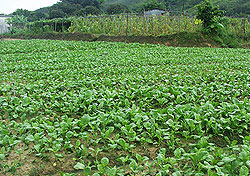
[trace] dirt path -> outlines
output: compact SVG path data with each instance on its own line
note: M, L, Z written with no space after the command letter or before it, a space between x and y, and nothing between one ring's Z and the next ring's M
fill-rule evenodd
M1 38L0 40L5 41L20 40L22 39L9 38Z
M181 32L183 33L172 34L164 36L113 36L101 35L97 35L78 33L46 33L35 35L21 35L9 36L9 39L5 36L0 36L0 40L9 41L9 40L32 39L41 39L58 40L81 41L90 41L88 42L97 41L122 42L129 43L140 43L159 44L167 46L180 47L221 47L216 43L212 40L208 38L205 38L202 34L198 33L193 33Z

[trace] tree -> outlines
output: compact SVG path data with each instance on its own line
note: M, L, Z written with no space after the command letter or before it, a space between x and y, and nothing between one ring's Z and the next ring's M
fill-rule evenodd
M140 6L139 7L137 11L142 12L144 10L146 11L155 9L164 10L165 8L165 6L162 0L160 3L158 0L147 0L145 3Z
M7 19L8 20L8 24L12 24L14 27L23 28L25 27L25 25L28 21L27 22L27 17L26 17L23 15L15 15L11 18Z
M223 26L219 21L219 17L222 17L224 13L225 12L219 9L219 6L214 6L211 0L204 0L202 3L196 6L197 8L197 13L196 18L201 20L202 21L203 29L204 32L208 33L219 32L217 31L221 28L223 28Z
M66 15L62 10L58 9L51 9L49 13L49 17L50 19L57 18L64 18Z
M100 9L102 2L103 4L103 0L61 0L61 1L55 4L49 8L49 18L59 18L77 15L80 16L91 14L93 15L97 15L101 13L103 11Z
M105 0L62 0L60 1L64 3L67 2L73 4L77 4L82 6L80 7L93 6L99 8L100 8L102 4L104 1Z
M45 13L39 12L31 12L31 14L29 18L29 21L38 21L42 19L46 19L47 17Z
M31 14L31 11L24 9L18 9L11 14L14 15L23 16L28 18Z
M64 1L66 2L59 2L55 4L52 7L51 5L50 12L50 18L53 18L51 17L54 16L60 16L64 17L71 16L75 15L76 12L82 8L79 4L75 4L68 2ZM51 16L51 13L53 14L55 14Z
M22 16L26 18L26 20L30 22L30 21L34 21L32 20L33 16L32 17L33 13L34 12L24 9L18 9L11 14L14 16L22 17Z
M106 11L108 14L117 14L124 13L128 13L130 12L129 8L125 5L119 3L117 4L113 4L109 5Z
M99 9L93 6L86 6L86 7L81 9L76 12L77 17L78 16L93 15L98 15L102 13L103 12Z

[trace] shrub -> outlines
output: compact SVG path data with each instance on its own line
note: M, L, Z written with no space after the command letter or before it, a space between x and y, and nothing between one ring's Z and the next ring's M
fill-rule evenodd
M129 8L125 5L121 4L112 4L108 6L107 10L106 10L108 14L117 14L124 13L128 13L130 12Z
M76 15L79 16L94 15L99 15L103 12L101 10L96 7L92 6L86 6L86 7L76 12Z
M196 6L197 8L197 13L196 18L202 21L203 32L208 33L217 33L224 27L220 21L220 17L222 17L224 13L225 12L221 10L220 11L219 6L214 6L211 0L204 0L202 3Z

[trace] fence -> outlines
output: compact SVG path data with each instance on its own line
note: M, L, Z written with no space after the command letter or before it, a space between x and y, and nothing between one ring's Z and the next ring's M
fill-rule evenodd
M122 15L105 16L95 17L84 17L78 18L73 20L71 25L69 29L70 32L80 32L96 34L115 35L162 35L180 32L186 31L187 32L195 31L200 24L195 24L195 19L192 17L184 16L178 15L180 16L171 16L167 15L157 16L148 16L133 14L134 15L128 14L124 14Z
M226 29L228 33L233 35L238 36L242 38L246 38L247 36L249 39L250 33L250 20L245 18L234 18L228 17L223 19L227 20L227 24L230 24L226 26Z
M63 32L63 31L74 32L78 32L92 34L117 35L143 35L147 36L151 35L155 36L171 34L181 32L194 32L202 26L196 21L194 17L188 16L184 14L173 14L169 14L158 16L146 16L139 14L127 14L104 16L91 16L74 18L66 19L58 19L40 22L31 23L28 28L34 31L35 30ZM226 17L223 21L227 21L227 26L226 30L231 34L243 37L248 33L250 33L250 24L248 19L230 18Z

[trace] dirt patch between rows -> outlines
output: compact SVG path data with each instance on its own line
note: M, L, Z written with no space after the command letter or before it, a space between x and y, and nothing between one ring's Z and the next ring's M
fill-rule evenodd
M21 39L9 38L1 38L2 41L8 41L19 40Z
M204 37L202 34L198 33L191 33L184 32L180 33L162 36L113 36L101 35L97 35L78 33L47 33L36 35L16 35L8 36L8 38L1 36L0 37L1 40L6 40L27 39L42 39L59 40L80 41L101 41L116 42L137 43L138 43L161 44L166 46L183 47L221 47L213 41Z

